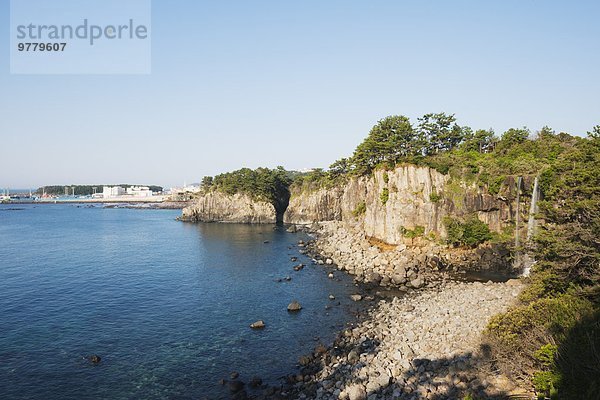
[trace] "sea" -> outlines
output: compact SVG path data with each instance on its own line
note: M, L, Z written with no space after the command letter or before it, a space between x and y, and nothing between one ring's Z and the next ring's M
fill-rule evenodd
M256 376L271 385L280 385L284 376L296 372L299 357L312 351L319 343L330 345L338 332L353 320L359 306L348 298L358 290L351 278L339 272L330 280L328 267L313 264L309 258L299 252L298 241L310 239L303 233L289 234L283 226L267 225L185 223L176 220L181 211L172 210L134 209L68 204L1 204L0 209L0 399L229 399L230 395L220 381L236 371L245 382ZM300 302L303 308L299 313L289 313L286 306L293 300ZM262 319L267 327L254 331L248 325ZM300 272L292 270L299 262L307 265ZM101 362L91 363L90 355L99 355Z

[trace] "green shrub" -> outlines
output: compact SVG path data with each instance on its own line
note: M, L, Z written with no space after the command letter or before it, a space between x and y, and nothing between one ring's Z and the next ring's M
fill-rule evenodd
M384 187L380 196L381 203L384 205L386 204L389 198L389 189L386 187L385 189Z
M444 221L447 231L447 242L452 245L457 246L475 247L480 244L492 239L492 235L487 225L476 217L472 216L467 219L466 221L462 222L460 220L445 216Z
M550 398L551 400L558 399L558 388L560 385L560 375L555 372L551 371L536 371L533 375L532 382L535 389L538 394L538 399L543 399Z
M389 176L387 172L385 170L383 174L383 180L385 184L386 182L386 185L389 181Z
M353 214L356 218L357 217L364 214L366 211L366 205L365 201L360 201L362 202L359 202L353 212Z
M490 194L497 195L500 191L502 185L506 179L506 176L502 175L501 175L494 178L490 178L488 185L488 191Z
M400 230L401 234L405 237L413 239L414 238L423 236L425 232L425 227L417 225L411 230L401 226Z
M539 329L558 339L564 336L569 330L573 328L582 316L588 315L593 312L592 304L587 300L572 294L567 293L554 298L540 298L528 304L524 304L516 307L503 314L496 315L490 321L487 328L487 332L495 337L506 346L510 347L516 345L528 347L529 343L520 343L518 338L527 336L527 333L535 329ZM533 359L534 352L538 351L539 345L528 351Z
M436 190L433 190L429 197L429 200L433 203L438 203L442 198L443 197L439 194L438 194Z
M540 362L543 367L549 368L553 366L556 354L558 350L558 346L553 344L547 344L542 346L534 353L534 357Z

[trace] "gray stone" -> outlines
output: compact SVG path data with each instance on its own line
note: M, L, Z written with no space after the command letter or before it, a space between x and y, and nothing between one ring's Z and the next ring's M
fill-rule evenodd
M251 328L254 329L263 329L265 326L265 324L263 320L258 320L250 325Z
M302 308L302 307L299 302L298 302L295 300L288 305L287 310L290 312L296 312L301 310Z
M365 390L364 386L363 386L359 384L354 384L345 389L349 400L366 400L367 396L366 390Z

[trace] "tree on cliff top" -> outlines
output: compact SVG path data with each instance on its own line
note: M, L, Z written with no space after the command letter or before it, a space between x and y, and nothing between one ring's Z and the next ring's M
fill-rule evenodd
M377 123L371 130L368 136L356 149L351 160L357 174L364 174L369 172L379 165L384 164L391 166L396 164L406 157L415 156L420 154L422 146L422 141L419 132L415 131L408 118L404 116L388 116Z
M418 119L419 122L418 129L421 139L424 144L423 151L426 155L435 154L446 151L449 151L457 147L465 138L465 134L466 130L457 124L454 114L450 115L443 113L429 113Z

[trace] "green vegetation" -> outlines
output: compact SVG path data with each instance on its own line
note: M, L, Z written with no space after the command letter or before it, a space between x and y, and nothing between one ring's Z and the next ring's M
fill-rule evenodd
M464 221L446 216L443 221L447 230L447 242L454 246L475 247L480 244L492 239L492 235L487 224L481 221L475 216L471 216Z
M385 205L387 202L389 198L389 190L386 186L385 188L383 188L382 192L380 195L380 200L383 205Z
M595 127L586 140L564 134L555 135L545 127L534 141L524 139L524 132L512 132L503 138L507 142L495 150L501 151L499 163L505 157L510 157L521 168L525 168L526 150L533 154L532 166L539 168L543 200L539 202L539 214L545 221L538 232L534 254L537 262L527 288L521 295L519 304L507 312L492 319L487 330L487 337L499 366L505 373L531 380L540 398L557 398L572 399L595 398L600 390L600 306L600 137L600 127ZM515 169L514 165L507 163L506 170Z
M389 181L389 175L386 170L385 172L384 170L383 176L383 180L386 185Z
M438 203L443 197L439 194L437 192L434 187L434 189L431 194L430 192L429 199L432 203Z
M261 168L254 169L244 168L231 172L217 175L213 178L205 177L202 181L203 190L207 191L214 190L231 195L239 193L248 195L253 199L269 202L274 205L277 213L277 217L280 222L283 218L283 214L288 205L290 196L289 187L296 173L286 171L282 166L275 169Z
M417 237L421 237L423 236L425 232L425 228L422 226L416 225L413 230L402 227L400 228L401 233L404 237L412 239Z
M353 214L356 218L357 217L364 214L366 211L366 205L365 201L360 201L362 202L359 202L355 209L353 210Z

